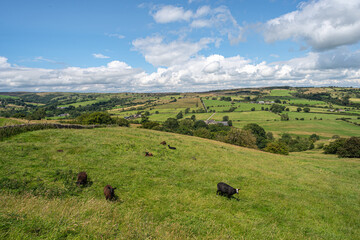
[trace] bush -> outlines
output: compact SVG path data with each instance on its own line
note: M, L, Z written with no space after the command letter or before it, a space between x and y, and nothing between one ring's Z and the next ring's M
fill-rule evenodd
M307 113L310 112L310 108L306 107L302 110Z
M196 122L195 120L194 127L194 128L198 129L199 128L207 128L207 124L202 120L197 120Z
M338 149L337 153L339 157L356 158L360 158L360 138L358 137L352 137L348 139L347 138L343 146L339 148Z
M228 143L240 146L252 148L257 148L256 141L256 137L252 134L250 130L241 130L233 128L234 129L231 129L225 138L225 141Z
M273 133L272 132L268 132L267 131L266 136L268 140L273 141L274 139Z
M181 110L176 116L176 119L180 119L183 118L183 114Z
M281 114L281 121L289 121L289 117L287 113L285 114Z
M211 138L211 134L210 131L205 128L201 128L197 129L193 132L194 136L200 137L203 138L209 138L209 139Z
M320 139L320 136L316 134L312 134L309 138L314 142L315 142Z
M82 124L90 125L101 124L113 124L116 122L115 120L111 118L110 114L105 112L95 112L90 114L86 113L79 116L77 120Z
M160 123L149 121L142 123L142 128L149 129L153 129L161 124L158 124Z
M287 145L282 142L271 142L266 145L266 146L263 150L267 152L279 154L288 155L289 153L289 149Z
M229 116L223 116L223 121L229 121Z
M116 118L115 120L114 118L115 124L117 124L119 126L124 126L129 127L130 124L129 121L123 118Z
M324 148L324 153L327 154L337 154L337 153L339 149L339 148L343 147L346 141L346 139L342 138L340 138L336 140L325 146L324 146L323 150Z

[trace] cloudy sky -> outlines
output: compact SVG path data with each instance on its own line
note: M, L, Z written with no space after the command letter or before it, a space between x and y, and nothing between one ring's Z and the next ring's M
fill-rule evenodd
M168 1L72 0L1 0L0 5L0 91L62 91L85 92L130 92L200 91L246 87L279 86L345 86L360 87L360 0L315 0L311 1L283 0L198 0Z

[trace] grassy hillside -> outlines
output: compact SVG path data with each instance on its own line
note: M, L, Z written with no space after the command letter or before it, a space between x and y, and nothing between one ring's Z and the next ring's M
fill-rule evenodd
M0 239L62 239L203 239L360 239L360 159L341 159L314 151L283 156L271 154L199 138L141 129L125 128L106 128L87 130L47 130L24 133L0 143ZM223 181L240 188L239 201L216 195L216 183ZM78 171L87 171L93 185L80 189L76 187L72 178ZM106 201L103 195L103 188L107 183L116 188L117 200L113 202ZM172 151L158 143L164 140L178 149ZM144 157L145 150L152 152L155 157Z

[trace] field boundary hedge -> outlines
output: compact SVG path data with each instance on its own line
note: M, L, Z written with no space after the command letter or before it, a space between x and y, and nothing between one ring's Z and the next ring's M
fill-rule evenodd
M44 130L47 129L89 129L103 127L102 125L85 125L65 124L45 123L41 123L37 124L30 124L12 125L4 126L0 127L0 141L4 140L6 138L19 134L30 131Z

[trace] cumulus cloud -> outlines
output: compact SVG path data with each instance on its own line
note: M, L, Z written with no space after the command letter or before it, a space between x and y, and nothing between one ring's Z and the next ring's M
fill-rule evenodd
M165 43L163 37L156 36L154 37L140 38L135 40L132 42L134 49L141 52L144 56L147 62L148 62L155 66L170 66L178 64L182 64L194 56L201 50L207 47L211 43L215 41L208 38L204 38L197 42L188 42L180 40L169 42L171 43Z
M111 58L100 53L96 54L98 53L93 53L95 54L92 54L94 58L104 59Z
M212 8L206 5L200 7L194 12L190 10L186 10L182 7L177 7L170 5L159 7L155 12L150 12L156 22L163 24L173 22L179 22L183 21L188 23L190 28L210 28L215 29L223 36L227 37L231 44L236 44L244 40L243 33L244 35L244 29L238 24L236 20L232 15L230 10L225 6L221 6L216 8Z
M341 0L319 0L315 1L310 1L306 3L301 3L296 11L291 12L274 19L269 20L263 27L264 35L266 41L271 42L288 39L303 40L315 50L326 50L335 48L339 46L347 45L359 42L360 38L360 2L357 0L349 0L345 1Z
M181 21L189 21L193 14L192 11L188 10L188 11L185 10L181 7L176 7L171 5L167 5L160 8L159 10L152 14L152 15L154 19L157 23L167 23Z
M269 63L265 62L257 63L240 56L226 57L217 54L206 56L197 55L184 62L166 67L159 67L154 73L147 73L141 69L133 68L123 61L111 61L105 66L85 68L69 67L62 69L49 69L20 67L10 65L5 57L0 57L0 91L60 91L105 92L121 92L125 91L140 92L195 91L200 91L229 88L275 86L283 85L300 86L326 86L331 85L360 87L360 67L355 64L360 62L360 53L341 49L325 53L321 52L309 53L306 57L296 58L286 61Z
M4 57L0 56L0 68L9 68L10 66L10 65L7 61L8 59Z

